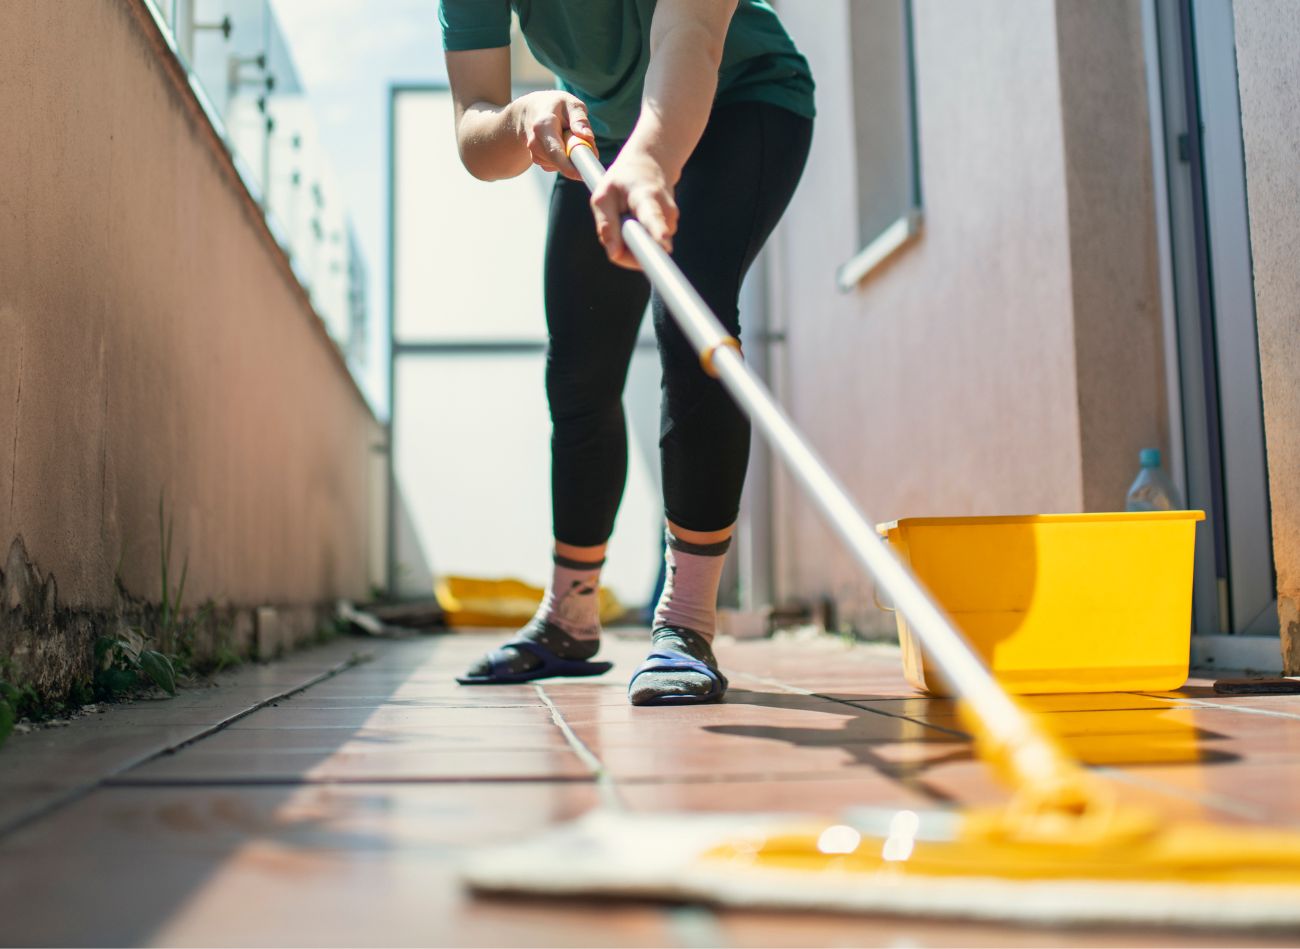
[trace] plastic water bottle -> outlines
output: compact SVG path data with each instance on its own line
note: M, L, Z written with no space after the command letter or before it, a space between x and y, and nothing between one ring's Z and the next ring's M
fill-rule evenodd
M1178 510L1184 509L1175 487L1161 466L1161 452L1154 448L1141 449L1139 456L1141 470L1127 493L1126 510L1130 512L1144 512Z

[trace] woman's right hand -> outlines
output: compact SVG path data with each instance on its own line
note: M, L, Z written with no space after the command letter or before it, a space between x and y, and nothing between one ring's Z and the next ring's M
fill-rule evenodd
M517 133L530 154L532 162L548 172L557 172L571 179L580 180L580 175L567 156L565 142L568 135L575 135L595 145L585 104L575 96L558 90L544 90L523 95L513 102Z

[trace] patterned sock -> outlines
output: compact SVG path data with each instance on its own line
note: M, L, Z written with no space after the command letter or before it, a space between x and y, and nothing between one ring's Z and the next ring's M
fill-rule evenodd
M557 554L554 558L553 575L533 620L557 626L571 637L580 640L598 640L601 633L599 614L599 586L600 574L604 561L586 563L562 557Z
M667 548L665 554L668 569L664 588L654 614L653 628L674 627L688 629L711 643L716 631L716 602L726 554L731 544L731 539L708 545L693 544L676 538L669 531L666 535Z
M668 533L666 556L668 568L664 590L655 611L652 634L652 652L697 660L717 671L717 662L710 648L716 630L716 600L726 554L730 546L730 539L712 545L698 545L683 541ZM629 699L633 705L655 704L668 697L705 699L716 689L713 680L701 672L685 671L646 671L635 676L629 690Z
M539 607L532 620L512 637L536 643L562 659L589 660L599 651L601 630L599 615L599 577L604 561L588 563L568 559L556 554L554 558L553 574ZM509 646L503 648L511 657L504 670L515 674L529 671L541 665L541 661L531 653ZM467 670L466 676L486 676L492 673L491 660L485 656Z

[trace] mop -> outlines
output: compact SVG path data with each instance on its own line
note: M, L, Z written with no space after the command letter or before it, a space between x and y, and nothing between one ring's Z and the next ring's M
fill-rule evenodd
M838 480L829 472L741 356L740 347L645 228L629 215L622 223L623 239L695 348L705 370L722 384L779 456L857 561L906 617L958 704L979 756L1011 787L1010 801L999 807L931 812L862 809L831 820L780 815L630 815L608 808L520 843L479 851L464 868L470 886L486 891L576 896L645 897L771 908L795 908L1063 924L1113 922L1222 928L1300 926L1300 832L1169 820L1156 813L1120 804L1113 788L1081 765L1005 691L905 565L888 549ZM574 137L567 143L572 160L589 188L596 189L605 172L588 144Z

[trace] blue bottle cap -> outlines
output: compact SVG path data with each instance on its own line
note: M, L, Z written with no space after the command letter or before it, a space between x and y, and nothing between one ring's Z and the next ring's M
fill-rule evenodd
M1161 464L1161 453L1159 449L1153 448L1145 448L1140 451L1139 457L1141 466L1145 468L1159 468Z

